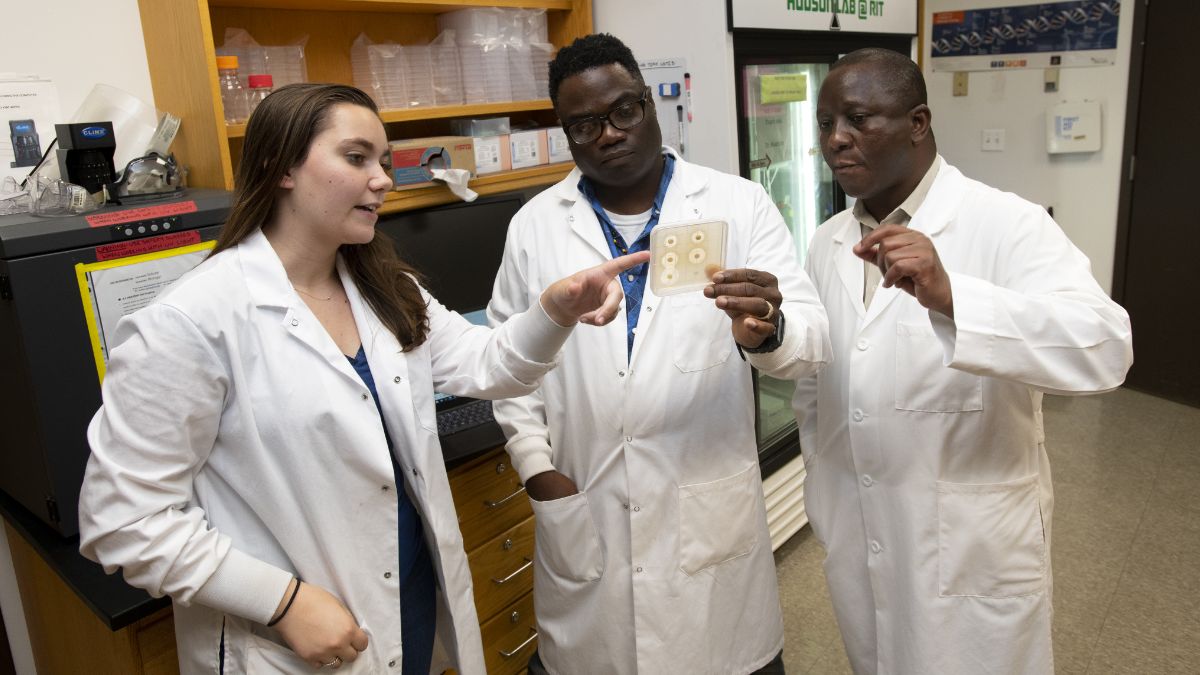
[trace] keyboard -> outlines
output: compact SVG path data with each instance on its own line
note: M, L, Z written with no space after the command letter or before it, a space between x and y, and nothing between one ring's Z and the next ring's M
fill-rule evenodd
M446 436L479 426L494 421L491 401L478 400L455 408L437 413L437 424L439 436Z

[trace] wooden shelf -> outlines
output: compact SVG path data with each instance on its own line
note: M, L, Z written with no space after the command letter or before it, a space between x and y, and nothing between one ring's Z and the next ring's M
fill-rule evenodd
M242 154L246 125L224 123L215 52L229 28L243 28L261 44L292 44L300 35L308 38L305 48L309 82L353 82L350 46L361 33L377 42L392 41L401 44L426 44L438 37L437 14L469 8L499 7L546 10L547 41L559 48L593 31L592 0L137 0L151 75L156 107L178 115L184 122L173 146L177 159L188 167L190 186L232 190L234 173ZM390 131L393 137L418 137L446 135L448 119L512 114L520 121L534 121L543 126L553 122L552 104L546 99L502 103L387 110L380 114L385 123L403 125ZM570 165L485 176L472 182L473 188L485 194L547 185L564 177ZM399 192L386 203L386 212L453 202L457 199L444 187Z
M209 0L209 5L215 7L251 8L262 9L320 11L352 11L418 13L442 13L472 7L497 7L557 10L565 11L573 8L573 0L447 0L440 2L425 0Z
M574 163L566 162L479 176L470 181L469 187L482 196L546 185L556 182L566 177L574 167ZM451 203L461 201L445 185L392 191L385 196L385 202L378 212L384 214Z
M552 109L552 105L548 98L536 100L456 106L422 107L407 109L392 109L382 110L380 115L385 123L451 118L473 117ZM227 137L232 138L244 137L246 123L227 124Z

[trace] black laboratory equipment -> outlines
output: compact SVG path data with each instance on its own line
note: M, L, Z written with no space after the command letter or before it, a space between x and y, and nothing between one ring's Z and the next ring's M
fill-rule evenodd
M62 180L80 186L93 194L101 191L104 186L114 181L116 172L114 161L116 142L112 121L63 124L55 124L58 147L56 151Z
M10 164L10 168L25 167L32 167L37 165L41 157L41 147L34 120L30 119L22 119L20 120L9 120L11 142L15 159Z
M64 536L78 534L77 502L89 451L86 436L87 425L100 405L100 384L90 330L76 266L170 249L215 239L228 213L232 193L215 190L186 189L180 196L134 207L107 206L83 215L49 218L27 214L0 216L0 374L0 489Z

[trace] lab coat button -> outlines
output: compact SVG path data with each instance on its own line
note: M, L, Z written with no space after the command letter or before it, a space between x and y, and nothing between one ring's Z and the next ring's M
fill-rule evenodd
M869 345L869 341L865 339L860 339L856 345L860 351L864 351L868 349Z
M862 484L867 487L872 486L874 482L872 478L868 475L863 475L862 480Z
M618 373L619 377L624 377L625 375L625 371L619 371Z
M645 308L647 312L652 312L653 308L652 306L646 306Z
M370 396L366 393L362 393L361 396L362 400L367 400L369 397Z
M639 567L636 568L636 572L640 573L643 572L643 568L639 566Z
M865 416L861 410L855 410L852 414L852 419L857 422L859 422L863 420Z
M623 508L626 510L630 509L629 508L629 504L623 504Z
M394 383L398 383L397 384L401 383L403 377L397 376L395 377L394 378Z
M296 319L292 319L291 324L294 327L299 325L299 321Z
M632 436L626 436L625 439L626 443L628 443L632 442Z
M386 492L390 491L390 486L386 485L382 485L381 487L381 491Z
M391 660L388 662L388 666L393 668L396 667L396 663L398 663L394 660Z
M872 552L877 554L882 551L882 546L876 541L871 541L870 548Z
M385 579L390 579L392 575L390 571L389 572L385 572L383 576L384 576Z
M633 509L634 512L640 512L640 506L634 506Z
M413 467L412 472L414 476L419 476L419 471L415 468L414 469Z

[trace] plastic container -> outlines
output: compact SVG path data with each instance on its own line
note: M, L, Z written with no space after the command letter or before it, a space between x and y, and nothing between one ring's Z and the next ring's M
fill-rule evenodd
M510 119L507 115L499 117L470 119L451 119L451 128L454 134L460 136L487 137L510 134L511 130Z
M273 79L272 75L266 74L253 74L248 76L249 88L247 99L247 109L249 114L252 115L258 104L270 94L273 90Z
M238 58L234 56L218 56L216 60L219 73L219 86L222 97L225 121L230 124L245 122L249 115L247 96L238 77Z
M655 295L662 296L702 289L710 283L711 274L724 268L727 226L724 221L713 220L709 221L693 221L656 227L652 230L650 240L651 257L649 275L651 288Z

